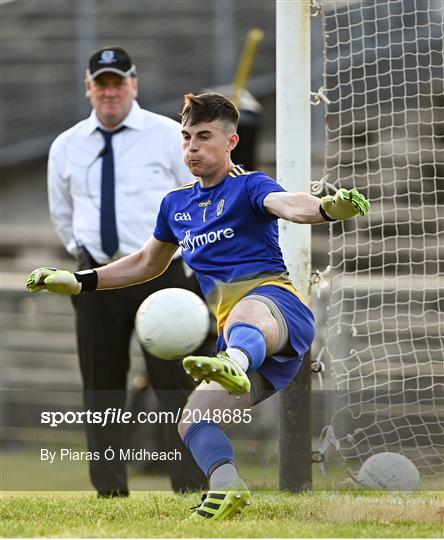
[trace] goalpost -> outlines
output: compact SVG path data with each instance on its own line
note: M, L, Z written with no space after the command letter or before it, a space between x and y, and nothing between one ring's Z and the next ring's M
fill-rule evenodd
M277 181L289 191L310 191L311 167L310 86L310 2L306 0L278 0L276 4L276 143ZM311 375L310 363L306 357L303 367L294 382L279 397L279 488L293 491L301 491L311 488L311 432L310 425ZM280 243L291 278L302 295L308 300L311 269L311 232L309 226L298 226L288 222L280 221Z

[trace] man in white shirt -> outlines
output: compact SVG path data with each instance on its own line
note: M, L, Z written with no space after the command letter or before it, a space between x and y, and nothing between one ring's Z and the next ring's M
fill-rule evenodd
M57 137L50 148L48 166L48 189L51 218L62 241L69 253L79 260L79 270L99 266L139 250L152 234L161 200L167 192L191 180L190 173L182 159L180 124L170 119L141 109L137 102L137 80L135 67L126 51L118 47L103 47L91 55L85 81L86 93L93 109L91 115ZM129 367L129 344L136 312L140 304L149 294L166 287L182 287L198 292L196 280L185 275L182 259L178 256L165 274L153 281L126 289L96 292L74 298L79 359L84 388L85 409L125 408L127 375ZM100 460L89 462L91 480L100 496L124 496L128 494L126 465L119 457L119 448L125 448L124 426L118 423L107 426L87 424L88 447L91 452L99 452ZM161 361L144 353L150 382L164 410L175 411L185 404L192 383L179 363ZM200 488L206 480L177 435L176 426L166 424L166 448L178 448L182 455L181 462L169 462L168 466L173 488L177 491ZM110 445L115 451L116 458L110 462L103 458L104 452Z

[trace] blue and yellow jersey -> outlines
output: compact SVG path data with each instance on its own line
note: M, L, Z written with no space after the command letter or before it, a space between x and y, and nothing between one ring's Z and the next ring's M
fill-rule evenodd
M287 271L279 245L277 218L266 211L263 205L264 198L270 193L286 191L263 172L247 172L239 165L234 167L222 182L212 187L202 187L198 180L169 192L163 199L154 232L154 237L160 241L174 243L181 248L184 260L194 271L209 305L217 318L219 331L223 326L226 318L234 305L253 289L261 285L273 284L287 289L301 298L289 280Z

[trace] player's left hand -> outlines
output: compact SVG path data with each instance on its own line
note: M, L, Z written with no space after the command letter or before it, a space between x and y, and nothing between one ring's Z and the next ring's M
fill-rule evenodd
M333 196L329 195L321 198L321 206L328 216L333 220L347 220L359 215L363 216L367 214L370 208L370 204L364 196L355 189L349 190L341 188Z
M38 292L44 289L60 294L76 295L80 293L83 285L77 280L75 275L69 271L59 270L55 268L42 267L36 269L29 275L26 286L29 291L33 293Z

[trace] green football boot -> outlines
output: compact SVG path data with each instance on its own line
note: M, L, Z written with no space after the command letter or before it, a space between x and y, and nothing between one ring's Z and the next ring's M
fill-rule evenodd
M250 390L250 382L245 372L235 363L230 358L226 352L220 352L215 357L197 356L188 356L183 361L183 366L186 372L190 375L197 381L205 380L207 382L214 381L220 384L230 394L241 396Z
M189 519L197 520L204 518L214 520L219 520L230 519L241 512L244 507L250 505L251 494L243 481L239 479L234 482L223 490L212 490L202 496L202 503L198 506L196 510Z

